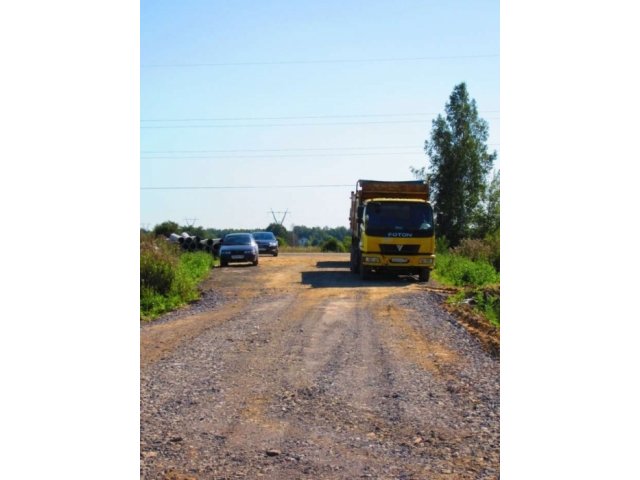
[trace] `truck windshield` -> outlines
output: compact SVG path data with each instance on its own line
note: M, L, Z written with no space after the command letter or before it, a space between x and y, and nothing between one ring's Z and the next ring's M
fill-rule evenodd
M365 230L368 235L379 236L398 236L429 237L434 234L433 219L433 212L430 204L405 202L369 202L365 208Z

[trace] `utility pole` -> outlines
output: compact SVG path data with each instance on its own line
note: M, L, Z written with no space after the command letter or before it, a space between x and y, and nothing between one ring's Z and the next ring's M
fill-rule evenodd
M197 220L197 218L191 218L193 219L188 218L184 218L185 221L187 226L192 228Z
M274 212L272 208L270 212L272 214L275 223L282 226L286 217L287 213L291 213L292 212L288 212L288 208L283 212ZM277 218L276 218L276 214L284 214L279 222Z

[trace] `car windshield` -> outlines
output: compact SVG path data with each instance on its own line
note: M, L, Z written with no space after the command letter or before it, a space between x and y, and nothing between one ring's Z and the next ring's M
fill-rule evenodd
M257 240L275 240L275 237L273 233L269 232L258 232L253 234L254 238Z
M241 234L239 235L230 235L225 237L223 241L223 245L251 245L251 235L247 234Z

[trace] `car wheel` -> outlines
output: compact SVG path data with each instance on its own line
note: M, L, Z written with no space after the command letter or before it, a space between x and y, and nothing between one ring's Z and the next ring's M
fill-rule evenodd
M253 267L254 266L257 266L259 262L258 262L257 258L256 260L252 262Z
M220 267L224 267L228 266L228 263L225 261L221 261L220 263Z
M275 251L273 254L274 257L277 257L278 255L278 251Z

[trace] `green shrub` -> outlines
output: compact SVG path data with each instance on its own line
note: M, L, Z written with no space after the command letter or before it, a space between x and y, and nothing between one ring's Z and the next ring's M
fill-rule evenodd
M277 239L279 247L287 247L289 244L284 236L277 236Z
M452 284L456 286L464 286L468 285L477 286L496 283L499 283L499 275L492 266L485 260L474 261L460 255L448 254L439 254L436 261L435 274L437 279L444 283Z
M141 236L140 251L140 311L142 320L150 320L161 314L176 308L199 297L198 285L207 275L214 262L213 257L207 252L200 251L194 252L181 251L175 244L171 244L164 239L150 236Z
M487 319L494 325L499 326L500 324L500 294L499 287L490 287L486 288L475 289L474 302L474 307L484 314Z
M491 255L491 248L488 243L480 239L472 239L466 238L461 240L460 244L452 250L452 253L463 256L474 261L479 260L488 261Z
M454 304L463 302L468 303L472 309L481 314L493 325L499 327L500 325L500 290L499 285L489 285L489 286L465 288L450 297L446 302Z
M331 237L322 244L321 249L322 252L344 252L345 248L343 244L333 237Z
M352 238L351 236L347 236L343 238L342 245L344 249L343 251L347 252L350 251L352 242Z
M169 292L175 276L175 271L179 257L177 249L166 241L166 240L145 235L141 237L140 250L140 284L141 290L152 291L162 295Z
M204 252L189 252L183 254L180 259L180 263L177 269L172 288L172 292L180 297L183 301L188 302L197 299L199 294L197 288L199 283L208 273L213 266L213 260L212 256Z
M490 249L490 253L489 260L497 271L500 272L500 231L499 229L486 235L485 240Z
M439 253L446 253L448 252L450 247L450 243L449 242L445 236L441 236L441 237L436 235L436 252Z

